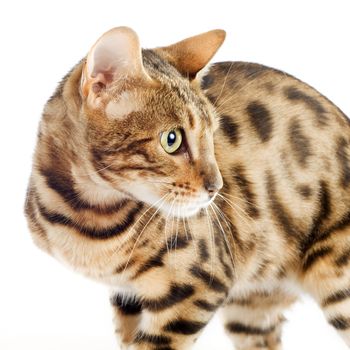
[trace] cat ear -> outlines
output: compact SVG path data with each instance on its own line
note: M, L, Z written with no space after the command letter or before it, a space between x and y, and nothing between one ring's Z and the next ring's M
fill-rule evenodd
M88 54L85 67L83 71L82 82L82 93L86 98L90 93L97 95L100 91L104 89L109 85L115 83L124 83L131 80L134 81L150 82L151 78L147 74L143 66L141 49L137 34L131 28L125 27L116 27L102 35L93 46Z
M205 67L217 51L224 41L226 36L226 31L217 29L191 37L169 46L156 49L165 53L166 59L178 69L182 75L190 79L194 79L199 71Z

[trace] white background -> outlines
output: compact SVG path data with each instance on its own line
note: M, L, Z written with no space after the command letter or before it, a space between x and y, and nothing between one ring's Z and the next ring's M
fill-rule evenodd
M43 105L60 79L89 49L100 34L114 26L127 25L138 31L143 47L166 45L191 35L215 28L224 28L227 32L227 40L214 60L243 60L259 62L284 70L310 83L336 103L346 114L350 116L350 50L349 46L350 24L350 1L295 1L224 1L218 0L206 1L130 1L62 1L2 1L0 7L0 75L0 133L1 171L0 216L0 349L52 350L61 349L108 350L117 349L114 339L107 292L105 288L70 271L37 249L31 242L22 212L26 185L29 176L37 126ZM289 323L285 328L284 341L286 350L341 350L347 348L324 320L320 311L310 300L305 299L288 313ZM233 349L224 335L218 320L214 319L197 344L195 349Z

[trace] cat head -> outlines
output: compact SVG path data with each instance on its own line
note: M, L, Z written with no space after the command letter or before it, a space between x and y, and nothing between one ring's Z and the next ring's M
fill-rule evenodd
M117 27L104 34L91 49L84 64L80 87L83 100L82 110L87 120L87 138L93 164L98 174L114 189L125 195L155 206L165 213L170 213L175 216L188 216L193 215L208 206L222 186L222 178L214 155L213 134L218 125L213 107L200 90L200 74L225 39L225 31L216 30L192 37L170 46L149 50L141 50L137 34L128 27Z

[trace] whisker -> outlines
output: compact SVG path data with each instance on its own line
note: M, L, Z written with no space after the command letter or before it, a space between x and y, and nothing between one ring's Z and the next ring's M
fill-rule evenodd
M227 239L225 232L222 227L220 220L219 220L215 210L213 206L210 203L210 206L209 206L212 210L216 218L216 220L219 226L224 238L225 242L226 245L229 251L232 264L234 265L234 260L230 245Z
M180 210L180 206L178 206L176 221L176 228L175 243L175 247L174 252L175 252L174 256L175 262L175 271L177 270L177 266L176 262L177 258L177 245L179 229L179 220Z
M219 94L214 103L214 107L221 96L224 90L229 74L233 65L233 62L231 62L230 66L225 76L221 90Z
M111 167L112 165L113 167L113 163L107 165L95 170L93 170L87 173L84 173L80 174L79 172L79 176L88 176L95 175L97 174L98 176L98 173Z
M162 181L153 181L152 179L152 181L145 179L142 180L145 182L146 182L154 184L163 184L172 186L174 185L170 182Z
M253 223L255 222L247 215L247 214L238 204L231 201L227 198L220 194L218 194L235 212L240 219L247 225L249 226L249 229L254 229Z
M171 234L170 240L171 244L170 249L170 253L174 247L173 236L175 221L175 216L176 215L172 214L172 220L171 229L170 236ZM176 200L177 195L175 198Z
M230 230L232 236L232 234L233 234L231 229L231 225L229 224L230 220L227 216L219 207L215 202L210 203L213 205L214 205L217 211L217 212L224 221L225 224L228 229Z
M189 229L188 233L189 233L192 243L194 251L195 256L198 256L198 253L196 244L194 236L195 234L193 233L192 235L192 228L190 227L190 223L191 223L190 219L186 217L185 220L185 221L187 224Z
M229 97L219 103L216 107L217 110L221 108L224 108L227 104L228 103L236 99L238 95L234 94L230 94ZM237 92L249 88L249 85L251 85L255 83L254 79L252 79L245 84L244 84L239 87L237 86L235 90ZM216 104L217 100L216 102L215 100L215 106ZM253 73L252 76L254 75ZM231 67L230 68L231 70ZM229 71L228 72L229 74ZM282 78L281 79L282 81Z
M122 276L127 268L128 265L135 249L143 233L152 220L161 209L163 205L165 202L167 196L171 194L168 193L162 197L163 201L160 205L152 215L150 219L147 222L141 231L138 235L132 249L130 253L123 271Z
M167 234L168 222L169 217L171 214L174 204L176 200L176 197L175 197L172 202L170 209L166 217L165 222L164 232L165 238L165 242L167 249L168 256L170 253L170 252L168 244L168 238ZM170 235L172 235L171 233ZM170 242L171 244L171 241Z
M207 216L208 226L210 238L210 249L211 253L210 266L210 280L212 284L214 272L214 263L215 245L214 232L213 228L210 214L207 208L205 208L205 209Z
M233 237L234 233L233 231L232 233L232 227L230 218L228 218L228 217L223 210L221 210L219 206L214 202L211 203L215 206L217 212L223 220L230 233L231 237Z
M239 215L241 219L245 221L247 224L247 219L249 219L251 221L253 221L250 217L246 212L244 209L242 209L238 203L234 202L228 198L220 194L219 197L221 197L231 208L235 210L237 215ZM237 211L238 209L243 216L240 215Z
M247 203L251 205L256 205L256 203L254 203L245 197L245 198L240 197L233 194L228 193L226 192L220 191L220 194L224 194L225 196L232 197L232 199L237 200L243 203Z
M167 193L161 198L152 205L145 210L142 214L132 226L123 238L117 249L113 249L111 256L109 258L108 262L110 262L114 256L115 254L119 253L120 250L126 242L128 240L129 240L132 231L135 227L142 219L145 215L159 203L163 200L165 200L169 193Z
M182 221L184 229L186 239L188 242L189 237L188 236L187 227L186 229L185 219L183 215L182 217Z

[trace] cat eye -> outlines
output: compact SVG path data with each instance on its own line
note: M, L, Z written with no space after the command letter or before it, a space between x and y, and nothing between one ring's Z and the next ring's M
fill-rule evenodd
M166 152L170 154L174 153L181 147L182 143L182 133L180 129L174 129L169 131L161 133L161 137L160 142L163 148Z

